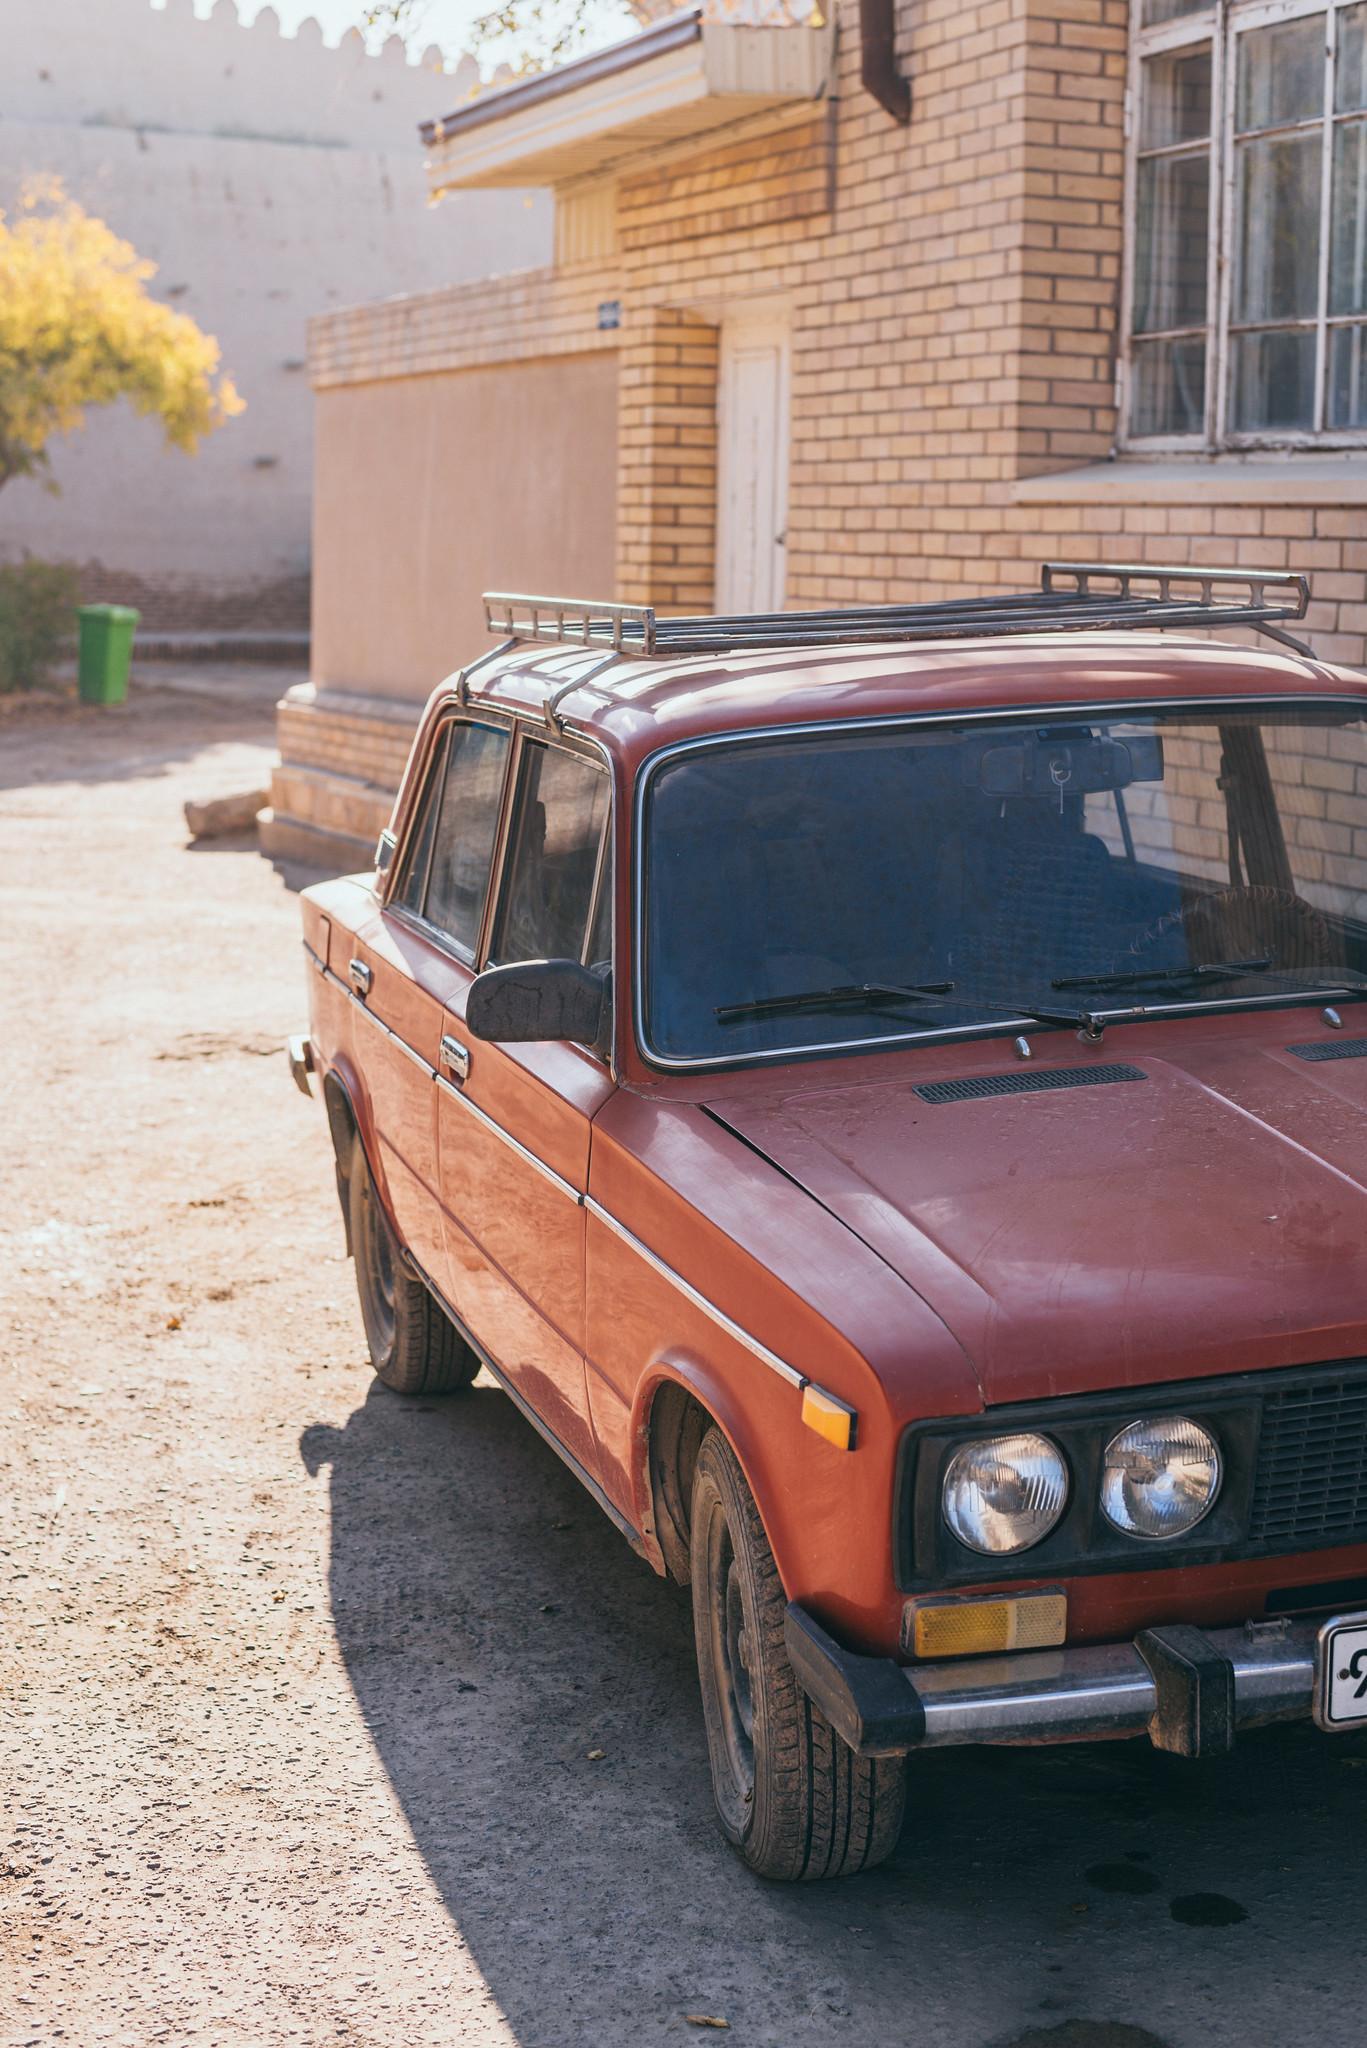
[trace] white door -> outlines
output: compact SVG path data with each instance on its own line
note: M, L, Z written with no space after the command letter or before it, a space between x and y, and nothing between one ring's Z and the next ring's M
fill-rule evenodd
M787 517L789 340L786 325L771 318L764 321L738 319L723 322L719 392L719 447L716 609L725 613L774 612L784 607L785 530Z

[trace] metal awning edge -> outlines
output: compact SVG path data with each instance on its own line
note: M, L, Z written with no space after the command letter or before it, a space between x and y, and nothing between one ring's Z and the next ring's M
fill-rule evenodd
M673 16L647 30L580 59L483 94L448 115L420 124L419 133L429 147L520 111L630 69L699 40L702 36L702 10L695 9Z

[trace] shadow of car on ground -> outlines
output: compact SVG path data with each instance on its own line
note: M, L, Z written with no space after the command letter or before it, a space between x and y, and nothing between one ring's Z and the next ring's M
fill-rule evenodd
M328 1472L331 1510L330 1596L339 1647L372 1740L447 1910L522 2048L688 2039L684 2014L714 2014L745 2044L916 2042L918 2048L1173 2048L1307 2039L1325 2026L1357 2024L1363 1899L1367 1896L1367 1738L1282 1729L1247 1738L1230 1759L1193 1766L1134 1742L1051 1749L950 1751L913 1759L908 1823L891 1865L845 1884L781 1887L756 1881L727 1849L713 1822L686 1596L637 1559L502 1393L483 1384L452 1400L405 1402L376 1384L342 1429L311 1426L299 1446L310 1473Z

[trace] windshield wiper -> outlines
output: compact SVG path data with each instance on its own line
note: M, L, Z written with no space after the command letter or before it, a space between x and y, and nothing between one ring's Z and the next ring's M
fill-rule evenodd
M1137 986L1177 984L1208 979L1230 978L1274 969L1271 956L1214 963L1202 963L1166 969L1136 970L1052 979L1050 986L1056 990L1093 990L1102 991Z
M867 1007L900 1002L938 1005L947 997L951 1006L1008 1017L1016 1021L1074 1026L1094 1031L1094 1020L1086 1009L1042 1008L1031 1000L1016 1006L969 993L958 995L955 981L901 986L881 983L854 984L756 999L720 1007L714 1012L720 1024L753 1017L856 1004Z
M757 998L718 1007L714 1013L719 1023L766 1015L855 1004L869 1006L898 1001L921 1003L950 994L956 985L951 981L905 986L879 983L859 983Z

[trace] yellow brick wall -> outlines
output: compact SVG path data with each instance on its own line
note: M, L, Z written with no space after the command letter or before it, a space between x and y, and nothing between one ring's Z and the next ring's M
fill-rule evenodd
M716 403L718 336L716 326L667 307L630 321L618 362L618 515L617 576L619 601L653 604L662 611L707 611L712 599L716 477Z

